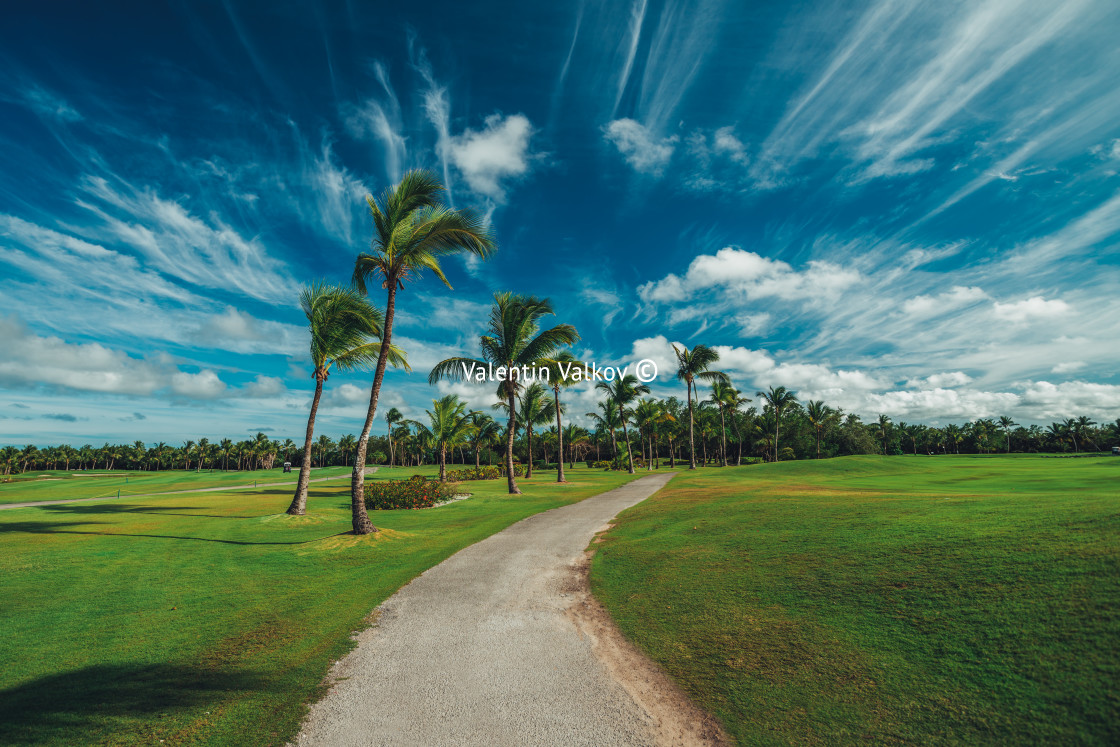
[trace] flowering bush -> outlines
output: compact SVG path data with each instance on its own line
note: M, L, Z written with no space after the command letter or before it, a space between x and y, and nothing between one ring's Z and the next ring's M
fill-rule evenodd
M524 466L515 463L514 468L514 477L520 477L524 476ZM500 476L505 476L506 474L505 465L500 465L502 466L498 467Z
M426 508L451 500L455 494L455 488L451 485L417 475L407 480L374 481L367 483L364 488L364 496L367 509L373 510L417 509Z
M467 468L448 470L447 475L448 480L461 481L496 479L502 476L502 471L496 466L483 466L476 468Z

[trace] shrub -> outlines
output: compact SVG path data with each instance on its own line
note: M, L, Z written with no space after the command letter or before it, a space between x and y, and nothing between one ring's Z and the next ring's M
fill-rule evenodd
M497 479L503 475L502 471L496 466L482 466L477 468L467 468L448 470L447 475L448 480L457 481L463 481Z
M367 509L372 510L418 509L431 507L437 504L451 500L456 492L454 486L449 484L427 479L420 475L415 475L407 480L372 481L364 485L364 496Z
M380 451L376 451L371 455L369 457L369 461L375 464L383 464L387 462L387 458L384 452Z
M514 477L520 477L524 476L524 468L522 465L514 463ZM500 476L506 476L505 464L498 467Z

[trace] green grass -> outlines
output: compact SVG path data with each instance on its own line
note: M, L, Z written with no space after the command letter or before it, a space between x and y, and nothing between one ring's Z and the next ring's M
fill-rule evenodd
M381 533L368 537L351 536L348 486L329 482L311 486L308 517L283 516L290 497L286 489L245 490L14 509L0 512L0 628L0 744L166 743L281 744L294 733L327 668L352 645L350 637L374 607L415 576L464 547L534 513L582 499L627 482L628 475L576 468L567 486L556 486L552 472L521 482L525 496L506 497L504 480L468 483L472 499L425 511L370 512ZM396 469L396 477L434 470Z
M1116 744L1120 735L1120 459L1023 459L951 457L852 457L832 460L682 472L663 491L622 515L593 560L592 588L628 635L721 720L740 744L977 743Z
M36 501L78 499L116 496L118 489L122 496L203 488L224 487L287 482L294 487L299 472L284 474L281 467L269 470L223 472L219 471L170 470L149 472L107 471L34 471L14 477L11 482L0 482L0 505ZM329 467L312 470L312 479L350 475L351 467Z

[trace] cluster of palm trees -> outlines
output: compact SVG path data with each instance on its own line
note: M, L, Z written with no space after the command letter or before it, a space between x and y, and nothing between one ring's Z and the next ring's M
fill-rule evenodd
M920 424L894 423L886 415L881 415L871 427L880 446L880 453L991 453L996 451L1033 453L1046 452L1056 453L1089 451L1098 452L1105 446L1120 443L1120 419L1097 428L1098 424L1087 416L1068 418L1045 427L1034 425L1023 427L1006 415L996 419L982 418L959 425L951 424L941 427L932 427Z
M65 444L40 448L30 445L20 448L9 446L0 448L0 473L6 476L37 469L46 470L118 469L136 471L152 471L164 469L229 469L246 470L271 469L280 455L287 459L296 452L296 445L289 439L282 442L269 439L262 431L253 438L237 442L227 438L214 443L205 438L186 441L179 447L160 442L150 447L140 440L130 444L105 444L99 448L88 444L76 448Z

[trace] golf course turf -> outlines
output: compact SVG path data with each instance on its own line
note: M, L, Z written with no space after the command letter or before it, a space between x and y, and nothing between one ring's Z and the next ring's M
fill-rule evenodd
M461 549L529 515L603 492L630 480L630 476L576 467L568 485L556 486L554 471L520 481L524 496L506 496L504 479L466 483L471 499L431 510L370 512L381 533L363 538L350 535L349 485L344 481L312 484L305 518L283 515L291 496L287 488L250 489L15 509L0 512L0 629L5 633L0 655L0 744L167 743L280 744L292 737L330 664L351 647L350 635L377 605L412 578ZM369 480L435 472L429 467L382 470Z
M623 514L598 545L592 568L592 589L626 633L718 718L741 744L936 743L1021 743L1115 744L1120 734L1120 458L863 457L683 471L661 492Z

